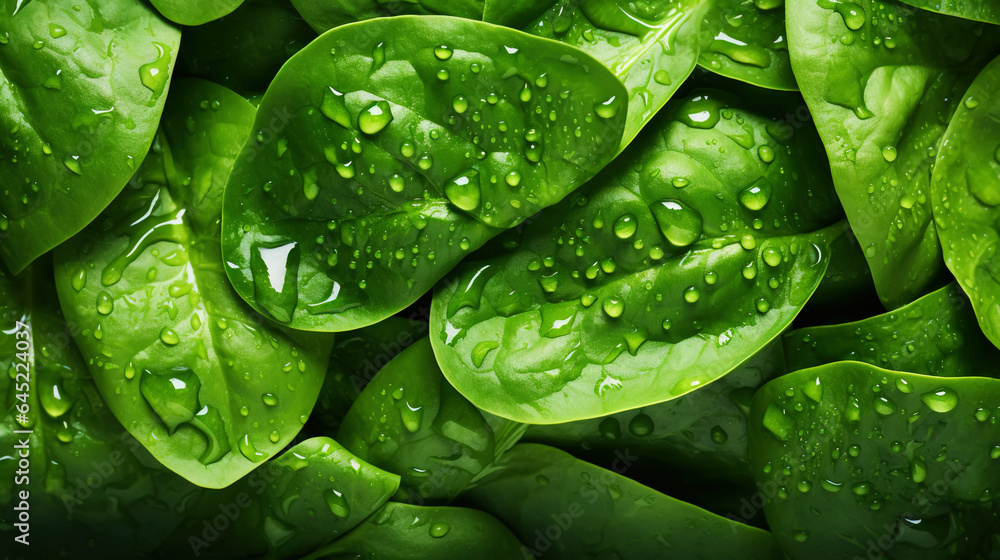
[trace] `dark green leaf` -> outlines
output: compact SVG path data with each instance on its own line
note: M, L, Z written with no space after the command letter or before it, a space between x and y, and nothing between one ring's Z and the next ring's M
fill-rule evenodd
M988 65L965 94L945 134L933 173L931 191L935 221L942 244L946 264L970 298L981 328L994 344L1000 346L1000 266L995 257L1000 239L998 224L1000 197L1000 57Z
M183 43L178 59L178 69L186 75L204 78L226 86L244 96L265 90L283 63L317 36L315 32L301 19L288 0L248 0L230 15L204 25L185 29Z
M318 552L303 559L354 560L391 560L434 559L522 560L521 543L502 523L488 514L472 509L448 507L423 507L390 502L351 532Z
M953 283L892 312L851 323L794 330L786 334L784 340L787 364L790 371L846 360L858 361L893 370L945 377L978 376L1000 376L1000 372L990 369L990 365L1000 363L1000 352L979 332L972 309L958 287Z
M375 375L397 355L413 343L426 336L428 327L425 322L397 317L391 317L374 325L350 332L337 335L319 398L310 418L310 424L305 429L319 433L335 434L348 411Z
M748 361L717 381L674 400L604 417L565 424L529 427L522 440L557 446L575 454L586 453L589 458L598 452L610 453L610 464L649 459L657 462L659 469L663 465L678 468L701 479L738 483L750 482L751 476L747 454L747 417L753 392L770 379L785 372L784 361L780 341L769 345Z
M223 250L230 279L241 296L259 311L296 329L344 331L375 323L412 304L469 253L506 228L513 227L542 208L558 202L609 162L616 152L624 122L624 89L604 67L575 49L504 28L457 18L413 16L372 20L339 28L319 38L287 62L262 100L254 128L257 134L242 150L226 189Z
M526 546L525 555L547 559L662 558L668 549L670 556L687 560L717 560L723 558L780 559L776 541L771 534L715 515L696 507L656 492L621 475L578 460L560 450L536 444L519 444L501 458L500 469L466 496L473 505L496 516L510 527Z
M857 3L822 0L787 0L787 24L793 69L827 149L838 193L871 268L877 290L886 307L892 310L941 285L938 279L943 270L937 233L931 219L930 184L932 165L948 120L963 92L1000 43L1000 34L988 31L982 24L915 10L894 0L861 0Z
M839 362L792 373L768 383L754 396L750 420L751 464L766 502L765 515L788 557L796 559L871 557L902 560L987 558L993 547L998 519L993 493L1000 487L1000 472L995 465L1000 453L1000 429L997 425L1000 381L980 378L943 378L893 372L856 362Z
M219 247L220 200L230 166L250 130L254 109L243 99L223 87L198 80L183 81L171 97L159 138L135 180L94 224L57 250L57 286L64 311L78 330L74 333L101 393L116 416L157 459L192 482L207 487L226 487L287 445L299 431L316 400L324 376L331 337L281 331L248 308L227 283Z
M4 195L0 200L0 255L15 274L41 255L66 240L92 221L121 191L150 147L162 109L181 35L141 0L120 0L100 7L84 2L79 5L53 0L34 0L0 11L0 126L0 173Z
M402 352L379 372L354 404L345 418L337 435L338 440L360 457L376 465L401 475L400 501L423 504L425 500L448 500L454 497L495 459L495 442L492 428L477 409L448 384L437 366L429 341L425 338Z
M579 192L523 229L517 249L498 254L494 250L466 263L435 293L431 316L431 338L439 363L451 383L479 408L523 423L550 424L597 417L677 398L726 374L780 334L791 322L818 284L828 263L828 245L840 228L822 229L840 216L817 137L807 128L797 131L769 118L738 108L740 103L720 93L706 90L672 104L631 151Z
M260 558L273 559L297 559L346 534L382 507L397 489L400 477L376 468L353 455L332 439L319 437L298 444L229 488L210 492L186 515L183 523L162 548L165 558L198 557L208 559Z

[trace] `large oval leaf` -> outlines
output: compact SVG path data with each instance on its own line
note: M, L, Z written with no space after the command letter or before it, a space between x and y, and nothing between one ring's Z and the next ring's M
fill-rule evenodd
M785 372L781 343L776 341L721 379L674 400L598 418L563 424L530 426L521 441L541 443L561 448L589 459L594 456L610 457L609 464L621 465L624 461L655 460L657 470L666 465L705 480L728 483L749 483L752 478L747 457L747 419L751 399L755 391L767 381Z
M0 128L5 132L0 143L0 166L4 195L0 200L0 255L14 274L91 222L121 191L148 150L158 123L181 35L141 0L124 0L99 8L84 2L79 5L51 0L18 1L16 10L6 5L0 14Z
M790 371L846 360L863 362L891 370L948 377L975 376L1000 376L1000 372L990 369L991 365L1000 363L1000 352L980 332L968 301L957 286L953 283L892 312L850 323L799 329L785 334L784 341L787 362Z
M472 509L449 507L426 507L390 502L351 532L322 549L302 560L337 558L364 560L408 560L422 558L446 558L488 560L519 560L524 558L521 552L523 548L508 528L495 518L486 513Z
M619 0L558 0L549 9L524 28L527 32L560 41L580 49L606 65L628 88L628 118L621 145L622 150L629 145L640 131L667 102L693 70L699 57L701 21L710 4L708 0L684 0L623 2Z
M184 82L172 96L159 139L133 182L95 224L57 250L57 286L64 311L78 330L75 334L101 392L118 418L162 463L197 484L214 488L229 485L289 443L301 428L318 396L332 339L325 336L281 331L247 307L226 282L219 246L219 225L222 193L229 167L249 132L255 110L248 102L220 86L196 80Z
M1000 57L987 66L966 93L947 130L935 165L931 190L935 221L942 244L946 264L970 298L981 328L995 345L1000 346L1000 264L997 260L997 251L1000 246L1000 228L998 224L1000 200Z
M239 294L257 310L293 328L341 332L374 323L410 305L469 253L500 232L564 197L604 166L616 152L624 121L625 90L604 67L577 50L508 29L462 19L426 16L377 19L338 28L310 44L285 65L262 100L254 128L258 135L244 147L227 185L223 225L223 249L229 277Z
M710 7L706 15L705 30L710 36L709 42L701 51L699 65L713 72L762 87L783 90L798 90L790 64L786 37L784 7L786 0L716 0Z
M1000 34L987 32L981 24L912 9L894 0L865 0L841 3L812 0L788 0L786 13L793 70L827 150L837 191L871 268L878 293L888 309L896 308L933 289L943 271L937 234L931 220L930 184L932 165L948 120L966 88L1000 42Z
M814 132L783 127L773 120L738 108L721 93L706 91L672 104L631 151L580 192L525 227L514 251L487 252L463 265L435 294L431 316L431 338L439 363L451 383L478 407L507 418L534 424L550 424L597 417L679 397L724 375L779 335L790 323L819 283L830 257L826 248L838 228L819 231L840 216L832 189L825 175L821 148Z
M662 558L668 549L670 556L690 560L717 560L721 558L778 559L780 555L772 534L734 522L657 492L621 475L578 460L566 453L543 445L521 444L513 447L500 461L499 469L466 496L471 503L503 520L522 540L526 548L525 555L549 559Z
M967 19L1000 24L1000 5L991 0L900 0L904 3L920 8L931 11Z
M1000 380L976 378L943 378L893 372L856 362L838 362L785 375L764 386L754 397L750 420L751 464L766 501L765 515L788 557L796 559L874 557L904 560L957 558L986 558L994 543L998 520L994 494L1000 483L996 462L999 453Z

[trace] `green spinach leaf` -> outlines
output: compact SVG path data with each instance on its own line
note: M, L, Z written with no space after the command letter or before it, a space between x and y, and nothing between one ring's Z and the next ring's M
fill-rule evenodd
M1000 239L998 224L1000 200L1000 57L987 66L966 93L952 119L941 146L933 173L931 189L935 222L942 244L946 264L970 298L981 328L994 344L1000 346L1000 267L996 255Z
M666 103L694 69L699 56L701 19L711 3L706 0L686 0L622 2L618 0L559 0L525 29L529 33L557 40L580 49L606 65L628 89L628 118L621 144L622 149L629 145L639 132Z
M340 332L374 324L413 303L469 253L492 237L566 196L608 163L617 151L625 119L624 88L604 67L575 49L508 29L462 19L431 16L369 20L328 32L293 57L283 68L262 100L252 138L243 149L227 184L223 224L223 250L229 277L238 293L257 310L292 328ZM281 127L274 129L275 115L280 115Z
M1000 6L991 0L900 0L905 4L931 11L962 18L1000 24Z
M493 429L477 409L448 384L437 365L429 341L425 338L402 352L379 372L350 409L337 435L338 440L360 457L389 471L401 473L402 483L396 499L422 505L426 500L451 500L496 459Z
M427 335L428 327L426 322L398 317L391 317L371 326L337 335L319 398L310 418L310 424L305 429L317 433L336 433L348 411L375 375L403 350Z
M101 398L70 335L72 325L67 325L58 308L51 268L47 260L32 265L15 278L0 267L0 320L5 326L0 333L0 387L3 396L0 423L0 444L5 448L0 464L4 484L0 486L0 530L12 559L47 557L106 558L110 548L133 558L152 553L180 522L180 516L164 516L161 511L182 510L184 504L197 499L203 490L185 481L157 463L133 437L120 425ZM13 540L24 532L28 547ZM90 543L91 547L75 547L69 543Z
M316 34L299 16L288 0L248 0L231 14L201 26L185 28L182 47L178 56L178 71L185 75L204 78L225 86L244 96L265 90L281 66L292 56L315 38Z
M478 560L509 560L522 559L521 544L508 528L495 518L484 512L466 508L444 507L424 507L390 502L355 529L330 545L303 559L410 560L416 558L474 558Z
M172 96L158 139L135 179L95 223L58 249L56 275L60 301L69 320L79 328L75 335L100 391L117 417L157 459L192 482L207 487L226 487L288 444L297 435L316 400L321 385L332 340L327 336L282 331L249 309L227 284L220 252L219 225L223 188L230 167L250 129L255 110L243 99L221 86L198 80L183 81Z
M700 479L736 483L752 482L747 453L747 417L753 393L767 381L785 372L784 359L780 342L775 342L719 380L674 400L598 418L563 424L529 426L522 441L548 444L571 452L578 456L608 458L611 464L622 464L626 461L651 460L662 466L677 468Z
M186 26L198 26L218 19L229 14L241 6L244 0L149 0L161 14L172 21Z
M777 121L739 108L740 103L718 92L706 90L672 104L631 151L574 196L546 212L508 242L517 248L499 254L492 249L467 262L436 290L431 313L431 338L439 364L451 383L477 407L523 423L548 424L598 417L679 397L721 377L769 343L787 327L819 283L829 259L828 245L841 228L823 229L840 216L823 163L822 148L814 131L781 126Z
M316 32L320 33L347 24L380 17L407 15L440 15L460 17L475 20L481 20L484 12L484 0L291 0L294 6Z
M856 362L839 362L788 374L767 384L753 397L750 421L750 455L754 474L767 502L763 510L789 559L869 557L872 553L887 559L987 558L993 546L998 518L993 494L1000 483L1000 472L994 466L1000 454L1000 429L997 425L1000 381L980 378L945 378L893 372Z
M654 491L621 475L578 460L566 453L543 445L519 443L500 459L501 468L465 496L469 502L505 522L524 543L526 555L548 559L661 558L665 549L677 557L692 560L716 560L720 558L777 559L780 555L774 537L767 532L731 521Z
M299 559L351 531L384 505L398 488L399 477L376 468L356 457L332 439L319 437L299 443L227 489L211 491L185 515L184 521L162 548L161 554L166 558L196 557L210 559L251 558L280 559Z
M878 293L887 308L894 309L939 286L943 270L937 233L931 217L930 183L932 167L946 124L966 88L1000 43L1000 34L987 32L981 24L912 9L894 0L864 0L857 2L835 2L827 0L788 0L786 13L793 70L827 150L838 193L871 268Z
M708 45L700 51L699 65L716 73L762 87L781 90L798 90L789 60L784 11L785 0L716 0L709 8L704 26L710 36Z
M784 338L786 358L790 371L846 360L863 362L891 370L946 377L981 376L1000 376L1000 372L989 369L988 365L1000 363L1000 352L979 331L970 305L956 284L953 283L892 312L851 323L798 329L787 333Z
M16 3L20 9L0 11L0 128L5 132L0 140L0 175L4 189L0 202L0 255L13 273L18 273L39 256L71 237L95 218L123 188L150 146L164 103L180 35L141 0L123 0L99 7L84 2L79 5L49 0Z

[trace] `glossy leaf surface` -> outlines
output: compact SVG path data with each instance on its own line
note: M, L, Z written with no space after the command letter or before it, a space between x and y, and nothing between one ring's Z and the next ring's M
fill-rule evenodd
M153 138L163 107L181 32L163 21L155 11L139 0L124 0L99 8L85 3L77 7L53 0L7 3L0 15L0 128L5 132L0 142L0 176L4 190L0 203L0 255L14 274L86 226L116 197L144 157Z
M400 473L402 482L398 500L422 504L426 500L448 500L453 498L495 459L495 442L492 428L476 408L448 384L437 365L429 341L425 338L402 352L379 372L354 404L345 418L337 435L338 440L360 457L390 471Z
M518 247L498 254L493 250L465 263L435 294L431 317L431 338L439 364L451 383L477 406L492 413L526 423L549 424L598 417L679 397L726 374L771 341L790 323L820 281L829 259L827 247L837 228L822 230L840 215L831 188L823 173L821 145L809 129L782 128L773 120L738 108L739 102L712 90L673 103L633 148L586 187L524 228L519 237L504 240Z
M986 558L994 540L997 517L993 494L1000 481L995 462L1000 453L1000 428L996 423L1000 398L1000 380L976 378L944 378L892 372L857 362L840 362L791 373L767 384L754 396L750 420L751 463L759 485L766 490L765 516L789 558L841 558L866 557L871 549L888 559Z
M857 361L892 370L944 377L980 376L987 377L1000 376L992 366L1000 362L1000 352L979 331L971 305L954 283L891 312L846 324L812 327L791 331L783 337L789 371L840 361Z
M996 24L1000 24L1000 6L991 0L900 0L905 4L931 11L952 16Z
M930 184L932 165L948 121L966 88L1000 43L1000 36L981 24L913 9L894 0L867 0L841 3L824 0L788 0L786 13L793 70L826 147L839 196L868 261L880 297L888 309L899 307L941 285L938 276L943 272L938 237L931 216Z
M500 459L500 469L466 496L473 505L494 515L511 527L528 549L525 553L550 559L660 558L666 549L678 557L694 560L716 560L720 558L780 559L775 539L767 532L731 521L654 491L621 475L578 460L564 452L538 444L519 444Z
M328 32L290 59L261 101L254 137L241 152L227 186L223 225L223 251L230 280L242 297L263 314L299 330L345 331L374 323L410 305L469 253L494 236L564 197L602 168L617 151L625 116L623 87L598 62L571 48L503 28L462 19L429 16L374 19ZM274 115L280 115L282 127L273 131Z
M425 322L397 317L391 317L372 326L337 335L319 398L310 418L312 425L306 427L315 433L335 434L352 405L376 374L404 349L427 335L428 326Z
M704 26L709 42L701 51L699 62L701 66L716 73L762 87L783 90L798 90L789 60L784 11L785 0L716 0L708 10Z
M551 5L539 18L525 27L527 32L559 41L580 49L606 65L628 89L628 118L621 145L623 150L673 95L694 68L699 56L701 19L711 3L705 0L685 0L625 2L621 0L559 0Z
M195 483L207 487L226 487L287 445L295 437L315 403L324 376L331 339L326 336L281 331L247 307L227 283L219 248L219 221L224 183L233 159L249 133L254 111L245 100L220 86L193 79L178 86L171 100L159 139L135 179L96 223L58 250L56 279L60 300L69 320L79 328L75 335L101 393L124 426L165 465Z
M772 378L784 373L784 358L780 343L775 342L719 380L677 399L608 416L565 424L530 426L521 441L547 444L578 454L585 452L589 458L593 451L621 452L613 456L620 462L649 459L707 479L729 482L745 482L751 479L747 450L747 420L751 399L756 389Z
M946 132L933 173L932 196L935 221L941 240L946 264L970 299L982 330L996 345L1000 345L1000 264L997 260L997 251L1000 245L1000 228L998 224L1000 200L1000 57L988 65L965 94Z

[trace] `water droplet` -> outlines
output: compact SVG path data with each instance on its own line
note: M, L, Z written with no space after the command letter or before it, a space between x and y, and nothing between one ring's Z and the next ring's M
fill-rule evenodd
M469 108L469 104L467 100L464 96L458 95L453 100L452 104L453 108L457 113L462 114L466 112Z
M342 493L336 490L329 488L323 491L324 498L331 512L336 516L340 518L347 518L350 514L350 507L347 501L342 494Z
M667 199L656 203L651 206L651 210L663 235L669 243L676 247L682 248L691 245L701 237L702 233L703 221L700 214L680 201Z
M875 409L880 415L885 416L891 415L897 411L897 405L893 402L884 397L879 396L874 399L873 405Z
M603 303L603 310L610 318L617 318L621 316L625 308L624 302L616 298L606 298Z
M611 97L611 98L603 102L596 104L594 108L598 116L605 119L609 119L614 117L619 113L621 102L615 97Z
M108 292L102 290L98 295L96 307L98 312L103 315L107 315L111 313L114 307L113 298Z
M600 422L598 429L602 437L605 439L613 441L618 440L621 436L621 429L619 421L613 417L608 417Z
M80 161L80 156L68 155L63 162L66 168L72 172L77 175L83 175L82 167Z
M643 413L640 413L633 417L628 426L630 432L637 437L644 437L650 435L653 431L655 426L652 419L647 415Z
M385 101L378 101L370 104L362 111L358 118L358 124L361 131L366 134L373 135L381 131L392 122L393 118L389 104Z
M881 151L883 158L888 162L892 162L896 160L897 156L897 151L895 147L891 146L884 146Z
M697 302L700 298L700 292L695 286L691 286L684 290L683 296L685 301L689 303L693 303Z
M463 210L468 211L472 211L479 207L481 200L481 190L478 171L471 169L454 178L445 185L445 195L454 205Z
M430 535L434 538L440 538L445 536L450 530L450 524L441 522L443 523L436 523L432 524L429 531Z
M958 396L953 390L946 388L939 388L932 391L921 395L921 399L926 406L932 410L939 413L945 413L954 409L958 402Z
M764 413L762 420L762 426L775 436L782 441L787 441L791 436L794 430L794 421L786 415L784 411L773 404L769 404Z
M169 327L163 327L160 332L159 338L164 344L169 346L173 346L179 343L180 341L178 334Z
M713 442L719 445L725 444L728 439L728 435L726 431L720 426L716 425L710 431L710 436Z
M754 211L758 211L764 208L770 200L771 194L771 185L766 179L760 178L752 185L743 189L738 194L739 203L749 210Z
M769 146L763 145L758 148L758 155L762 161L766 163L770 163L774 161L775 155L774 150Z
M290 323L298 300L298 283L299 249L296 241L276 246L255 246L251 251L251 271L254 283L254 296L258 305L275 320L282 323Z
M434 53L437 58L442 61L449 60L453 55L453 50L447 46L441 45L434 49Z
M616 236L621 239L627 239L632 237L635 233L637 229L637 220L636 216L630 213L625 213L618 218L614 224L613 229Z
M153 93L148 105L153 106L163 93L170 76L169 69L172 49L168 45L154 41L153 45L157 52L157 57L154 61L141 65L139 69L140 82Z

